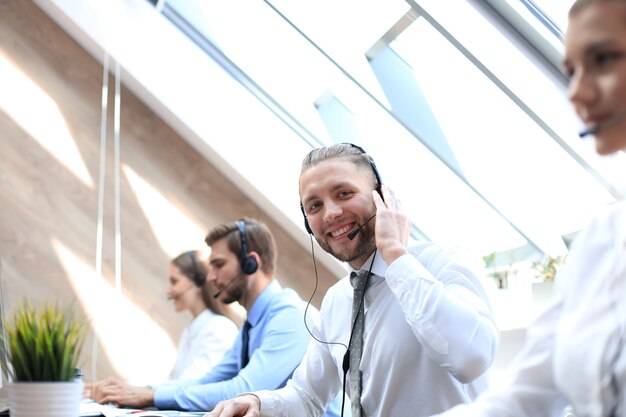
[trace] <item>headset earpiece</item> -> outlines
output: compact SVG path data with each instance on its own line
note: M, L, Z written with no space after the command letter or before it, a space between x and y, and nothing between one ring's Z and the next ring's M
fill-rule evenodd
M312 235L313 233L308 222L307 216L306 215L302 204L300 204L301 211L304 217L304 222L305 228L308 233Z
M247 255L243 260L242 259L241 268L244 274L249 275L253 274L257 271L258 267L258 263L254 257Z
M257 271L258 267L258 263L256 259L248 254L246 239L245 230L245 220L239 220L235 222L238 229L240 233L241 245L241 256L240 263L241 269L244 274L249 275L253 274Z

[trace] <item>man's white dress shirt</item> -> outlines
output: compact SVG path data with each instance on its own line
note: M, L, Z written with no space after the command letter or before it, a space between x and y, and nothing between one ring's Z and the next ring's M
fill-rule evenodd
M496 352L498 333L486 295L478 277L474 263L469 260L467 253L459 249L445 249L430 242L412 242L409 248L410 253L399 258L388 267L378 254L375 258L365 300L365 326L361 370L363 374L362 407L367 417L424 416L445 410L456 404L469 402L486 387L488 369ZM327 343L311 342L303 361L286 387L280 390L257 392L262 401L261 416L289 417L320 416L327 403L342 389L343 374L342 363L350 335L353 290L346 276L327 291L321 307L321 325L313 331L317 338ZM362 267L369 270L371 258ZM346 393L350 392L347 380Z

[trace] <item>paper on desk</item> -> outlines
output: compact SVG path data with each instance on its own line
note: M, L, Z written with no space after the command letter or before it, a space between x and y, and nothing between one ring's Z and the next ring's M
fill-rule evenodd
M130 415L133 410L125 409L119 409L119 408L100 405L100 412L106 417L111 417L126 416Z
M121 409L114 407L102 405L98 403L94 402L87 402L83 401L80 406L80 417L97 416L114 417L127 415L134 410L125 409Z
M100 410L101 405L91 400L83 399L80 405L79 412L79 416L82 417L97 416L101 416L102 414Z
M178 417L203 415L205 413L190 413L182 411L170 411L160 410L140 412L140 410L124 408L122 409L111 406L102 405L95 402L82 402L80 408L80 417L95 416L113 417L126 416L138 417L145 416L176 416Z
M176 417L193 416L204 415L204 412L200 413L191 413L183 411L161 410L157 410L155 411L148 411L136 413L132 413L132 417L163 417L176 416Z

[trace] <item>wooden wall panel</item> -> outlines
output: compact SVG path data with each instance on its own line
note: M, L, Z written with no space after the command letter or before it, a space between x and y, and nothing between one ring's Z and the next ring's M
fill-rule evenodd
M92 269L96 250L96 237L102 66L86 52L29 0L0 0L0 64L0 75L9 68L38 88L50 105L44 113L26 94L0 91L0 147L0 256L2 260L6 306L8 311L24 296L36 304L51 299L65 301L75 300L76 296L53 242L57 242ZM214 225L248 215L265 221L275 233L279 249L277 276L283 285L295 288L307 300L315 285L310 253L296 242L188 144L132 94L122 89L122 139L121 160L197 224L207 230ZM174 342L191 317L175 313L164 297L168 256L162 248L126 178L121 176L121 209L123 293L168 333ZM81 159L94 183L90 186L79 179L41 143L42 138L64 144L55 131L35 133L52 114L63 120ZM110 139L107 154L104 255L103 273L109 283L114 284L113 150ZM318 306L324 291L337 279L319 264L320 287L313 303ZM101 351L98 360L98 376L118 375L114 363ZM31 106L27 123L21 122L12 109L18 105ZM91 377L89 363L91 356L89 339L83 355L87 380ZM189 247L202 247L204 242L189 242ZM109 79L111 104L114 83ZM137 329L137 339L142 337L142 329Z

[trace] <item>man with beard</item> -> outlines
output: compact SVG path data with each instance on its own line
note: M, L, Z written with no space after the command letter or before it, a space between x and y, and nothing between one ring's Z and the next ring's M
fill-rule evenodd
M284 386L302 359L310 338L303 321L306 304L292 289L283 289L273 277L277 254L275 239L266 225L254 219L246 218L233 223L217 226L209 232L205 240L211 248L207 281L213 283L217 290L212 296L227 304L238 301L248 313L246 321L232 348L226 352L222 360L210 371L200 379L178 383L160 385L155 388L131 386L121 381L111 378L89 387L92 398L101 403L114 403L122 406L139 408L155 406L160 409L191 410L211 410L220 401L248 391L279 388ZM306 318L309 326L313 327L318 324L318 311L309 306ZM338 400L329 406L325 416L334 417L338 408Z
M302 362L285 388L273 391L258 391L219 403L209 417L251 416L300 417L320 416L336 394L345 390L352 402L352 417L425 416L446 410L456 404L471 402L487 385L487 370L494 358L498 341L498 332L486 295L467 253L459 248L445 248L435 243L409 240L411 223L401 210L400 203L390 188L382 184L374 161L361 147L345 143L312 150L303 161L299 184L301 203L306 228L324 250L349 265L351 273L329 289L322 304L320 325L313 332L318 340L312 341Z

